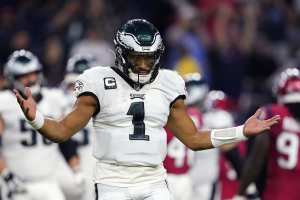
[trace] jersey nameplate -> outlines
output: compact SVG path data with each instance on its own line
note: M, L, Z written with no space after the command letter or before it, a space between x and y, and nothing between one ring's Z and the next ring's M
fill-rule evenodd
M117 84L115 78L113 77L105 77L104 80L104 88L107 89L115 89L117 88Z

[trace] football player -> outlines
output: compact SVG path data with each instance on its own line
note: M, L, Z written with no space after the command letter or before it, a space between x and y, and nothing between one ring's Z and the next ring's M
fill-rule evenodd
M22 112L18 106L15 106L16 101L14 94L11 90L5 90L0 93L0 112L4 122L5 126L2 136L2 144L1 151L5 164L0 174L7 183L9 190L7 195L13 199L12 194L22 186L22 190L25 190L23 195L24 199L36 199L63 200L65 199L62 192L53 176L59 159L57 145L37 133L26 121ZM19 50L14 52L9 58L4 69L4 73L11 87L18 89L24 96L24 87L30 87L32 92L32 96L37 103L38 108L44 112L47 116L57 117L61 115L60 108L63 102L58 101L59 97L55 91L46 89L41 87L42 76L41 73L42 67L36 56L30 52L25 50Z
M93 183L92 179L93 175L93 168L95 164L95 159L92 155L92 143L94 135L92 125L92 121L91 119L87 126L78 133L73 136L72 139L76 144L79 157L80 161L78 166L74 166L80 168L79 170L83 173L85 180L85 189L84 194L81 199L86 200L95 199L95 194L93 188ZM96 62L96 60L93 56L89 55L74 55L68 60L67 67L67 72L63 82L62 83L62 87L64 91L68 103L65 109L65 113L69 112L72 108L73 104L75 103L76 99L73 94L74 88L74 84L79 75L83 73L86 70L94 66ZM70 160L69 163L75 162Z
M217 182L219 175L219 149L211 149L206 151L196 152L195 155L195 161L193 166L190 172L193 182L194 195L193 196L195 200L198 199L208 200L211 199L218 199L218 195ZM224 105L228 98L222 91L215 91L213 90L208 93L205 98L202 105L203 113L203 128L208 129L215 129L226 128L230 127L234 125L233 117L229 112L220 107L221 104Z
M191 178L189 175L189 171L192 165L194 158L194 152L188 148L177 138L173 134L170 130L166 129L167 135L167 153L166 157L164 161L164 167L166 168L168 177L167 178L170 189L173 194L175 200L190 200L192 197L192 183ZM197 129L199 129L203 127L202 114L198 106L199 102L203 100L208 91L208 85L201 75L200 73L192 73L184 75L184 78L187 91L187 97L186 102L188 115L189 115L195 124Z
M219 148L220 151L212 151L212 149L210 154L207 153L206 160L199 159L199 171L205 171L205 167L210 169L210 174L199 174L205 177L200 176L198 180L204 180L198 190L199 196L207 194L212 195L202 199L231 199L236 194L238 182L243 164L243 157L245 153L245 142L238 143L235 143L224 145ZM234 102L222 91L218 90L214 90L209 92L204 102L204 124L206 128L223 128L232 126L235 124L232 111L233 112L235 107ZM251 185L247 191L248 195L255 193L255 186ZM210 190L212 192L205 192L205 188ZM205 163L204 165L200 165L201 163ZM200 155L202 152L199 152Z
M274 114L282 116L280 122L274 126L269 130L269 134L263 134L256 136L253 147L247 160L242 175L239 189L237 199L246 199L242 198L248 185L257 178L266 163L267 167L267 171L265 187L262 193L262 199L267 200L271 199L276 200L286 199L293 200L300 199L299 187L300 183L300 165L299 161L300 157L300 147L299 145L300 131L300 72L298 68L289 68L281 73L276 90L278 103L276 104L268 105L263 108L265 118Z
M30 89L26 87L25 98L18 91L14 90L18 101L29 123L45 137L55 142L64 141L86 126L92 117L95 131L94 149L93 154L97 160L94 176L97 199L116 199L121 200L130 199L167 200L172 198L166 184L166 172L162 163L165 157L167 148L164 127L170 129L177 138L192 150L201 150L216 147L228 143L244 140L249 136L256 135L268 129L279 121L279 115L266 120L259 120L260 109L247 120L244 125L227 129L219 129L204 131L199 131L187 113L184 102L185 94L184 80L174 71L160 69L160 59L164 50L161 36L157 29L149 22L143 19L134 19L127 22L118 29L115 39L116 66L110 67L94 67L81 74L75 83L75 93L77 99L72 111L60 120L45 118L32 96Z
M66 164L57 151L57 145L43 138L41 146L36 132L30 128L30 125L24 124L25 120L21 111L18 107L6 105L12 100L15 101L13 94L9 89L0 93L1 101L1 113L5 116L0 118L0 132L4 134L3 141L4 145L1 151L4 157L0 163L0 170L2 177L2 190L3 198L16 199L32 199L40 194L31 191L42 186L42 193L50 184L50 192L54 192L51 198L56 198L56 181L53 191L51 188L55 181L43 182L49 172L52 173L48 176L56 177L60 184L59 185L64 192L70 188L73 190L72 194L78 194L78 184L74 184L79 181L77 181L69 167ZM42 68L37 58L30 51L20 50L14 52L9 59L5 69L5 75L12 87L17 88L21 91L24 91L24 85L32 87L35 97L44 111L51 116L58 117L63 112L58 110L64 108L62 100L57 103L57 100L63 98L63 94L60 90L43 88L41 86L42 77L41 72ZM28 157L28 161L33 160L33 163L27 163L25 159L20 159L20 163L24 162L28 165L42 162L40 157L45 156L50 152L49 157L49 162L53 162L48 168L41 164L41 174L36 177L29 177L34 175L27 173L22 173L20 169L16 173L14 168L21 168L15 160L25 152L33 154ZM15 118L6 115L9 111L13 117L14 111L17 113ZM49 169L55 162L56 170ZM7 149L8 145L12 145L13 151ZM56 109L52 109L52 103L56 104ZM26 182L36 182L35 185ZM6 130L4 124L6 123L8 125ZM40 168L36 164L35 170ZM25 178L26 185L22 182ZM10 134L13 130L15 134ZM13 122L16 118L16 122ZM27 188L29 188L26 194Z

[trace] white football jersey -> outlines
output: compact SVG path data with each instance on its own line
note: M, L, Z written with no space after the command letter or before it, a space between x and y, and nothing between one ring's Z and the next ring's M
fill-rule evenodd
M31 127L26 121L22 111L17 102L15 95L11 91L7 90L0 93L0 112L5 122L5 130L2 139L2 152L8 168L24 180L31 181L38 180L50 176L55 169L58 151L57 145L44 138L37 132L31 128ZM53 118L59 118L62 114L62 109L64 102L63 94L59 90L42 88L41 95L43 96L41 100L38 104L38 110L46 116Z
M178 98L185 96L185 87L183 79L175 72L168 70L160 70L154 81L150 84L146 84L139 90L135 90L131 81L116 68L111 67L95 67L85 71L78 79L75 84L75 96L86 95L93 95L99 102L99 112L95 113L93 120L93 124L95 131L95 139L93 153L98 160L103 163L111 163L128 166L151 166L155 167L161 164L165 157L166 153L166 134L164 128L168 119L171 104Z

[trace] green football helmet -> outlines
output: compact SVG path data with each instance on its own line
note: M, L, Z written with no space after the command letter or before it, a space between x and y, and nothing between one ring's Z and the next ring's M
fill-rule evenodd
M134 19L128 21L119 28L114 38L116 58L116 65L123 74L128 78L135 84L139 86L152 82L158 74L160 58L164 51L164 47L160 33L154 25L147 21L143 19ZM130 56L145 56L151 59L151 63L150 72L147 74L140 73L133 70L135 66L129 59Z

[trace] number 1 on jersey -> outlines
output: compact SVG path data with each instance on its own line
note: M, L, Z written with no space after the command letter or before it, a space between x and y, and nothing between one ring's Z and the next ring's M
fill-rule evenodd
M130 106L129 111L128 109L127 115L132 115L133 117L132 119L132 123L134 127L134 133L129 135L129 139L132 140L145 140L149 141L149 135L146 135L145 132L145 126L144 119L145 115L144 110L144 102L133 102Z

